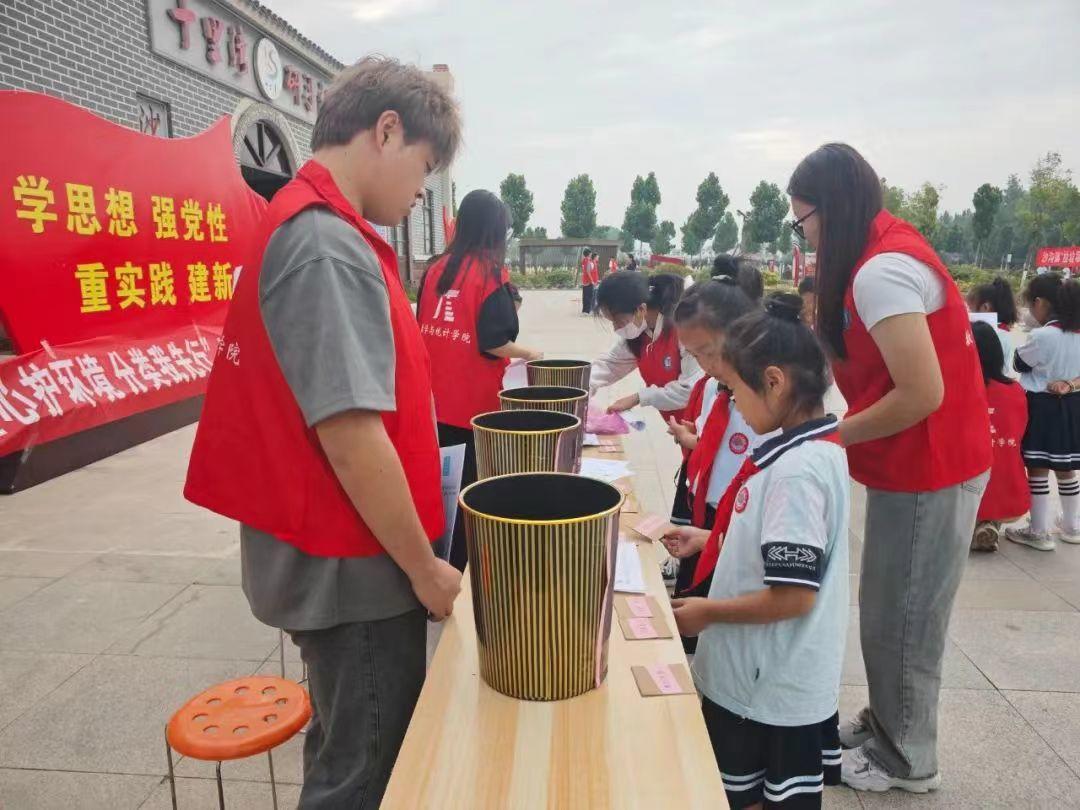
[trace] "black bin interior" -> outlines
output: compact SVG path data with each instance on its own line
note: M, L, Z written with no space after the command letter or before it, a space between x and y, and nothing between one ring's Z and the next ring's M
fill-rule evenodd
M577 426L581 422L574 416L560 412L537 410L509 410L482 414L473 420L475 426L494 430L536 432L563 429Z
M519 474L485 480L470 487L462 494L462 500L471 510L491 516L519 520L563 520L587 517L608 511L619 505L622 495L614 486L598 480L566 474Z
M538 368L583 368L592 364L588 361L565 359L543 359L545 360L530 361L528 365Z
M557 386L530 386L520 388L508 389L501 392L501 396L507 399L526 401L549 401L575 399L588 395L586 391L577 388Z

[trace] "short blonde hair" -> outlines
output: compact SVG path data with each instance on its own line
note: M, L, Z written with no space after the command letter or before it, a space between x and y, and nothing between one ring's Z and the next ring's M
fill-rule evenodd
M461 138L461 120L457 104L451 96L417 67L387 57L367 57L340 73L327 90L313 130L311 145L312 150L346 144L358 133L374 127L380 115L389 110L397 112L402 121L407 143L425 141L431 145L437 165L446 166L451 162L459 146Z

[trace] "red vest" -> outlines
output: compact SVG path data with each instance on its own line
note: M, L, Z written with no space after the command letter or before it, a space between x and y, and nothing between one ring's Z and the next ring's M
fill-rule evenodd
M1025 466L1021 453L1021 442L1028 423L1027 399L1024 391L1018 383L1004 384L992 379L987 385L986 392L990 415L993 464L989 481L978 511L978 521L1018 518L1030 510L1030 493Z
M609 260L609 274L612 273L617 272L618 268L617 259L613 258Z
M395 357L395 411L382 414L383 423L401 462L419 518L430 540L443 533L439 448L433 422L428 359L412 309L399 278L395 253L346 201L326 169L311 160L275 196L268 209L258 252L237 284L224 329L222 344L238 348L235 362L219 354L212 371L189 466L184 494L192 502L270 534L310 555L326 557L375 556L385 550L355 510L328 461L314 429L309 428L276 360L261 314L259 296L262 253L269 238L278 226L310 206L326 206L357 229L378 255L388 292Z
M510 360L484 356L478 348L478 322L483 302L509 279L503 274L496 278L478 262L470 258L464 260L452 285L445 295L438 295L437 286L448 261L443 257L429 268L417 309L421 332L432 364L432 382L437 418L441 423L469 429L472 418L481 413L499 410L498 394L502 387L503 375Z
M587 286L593 283L591 275L591 260L587 257L583 257L581 261L581 272L582 270L581 282L583 286Z
M881 354L856 311L853 289L858 272L872 256L888 252L903 253L927 265L942 280L946 294L945 306L926 317L946 389L941 406L927 418L898 434L847 447L851 477L869 487L888 491L915 492L939 490L973 478L991 467L990 428L981 368L964 299L947 270L928 243L913 227L882 209L871 224L865 250L850 278L844 300L846 360L833 361L832 367L837 385L847 401L849 417L875 404L893 388L893 383Z
M652 340L646 335L642 333L638 361L638 370L646 386L664 387L669 383L678 379L681 373L681 357L678 337L675 329L671 328L663 331ZM673 411L660 411L665 421L672 417L679 421L683 418L684 409Z
M599 266L599 260L595 258L590 261L590 278L592 284L597 285L600 283Z

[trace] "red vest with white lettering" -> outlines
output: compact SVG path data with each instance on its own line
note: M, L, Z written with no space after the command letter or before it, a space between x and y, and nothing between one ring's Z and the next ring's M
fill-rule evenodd
M898 434L847 447L851 477L864 485L881 490L904 492L934 491L966 481L989 469L992 461L989 419L981 368L964 299L943 263L925 239L909 224L882 210L871 223L865 251L853 272L845 294L844 305L846 360L833 361L832 367L837 384L848 404L848 417L869 408L895 387L880 351L858 315L854 301L854 283L858 273L869 259L884 252L903 253L927 265L943 281L946 297L944 307L926 317L946 390L940 408L923 420Z
M504 272L494 277L487 267L468 256L463 262L451 287L441 297L436 290L447 263L447 258L440 259L428 269L417 309L422 336L431 360L433 391L438 422L464 428L471 428L470 420L478 414L499 410L498 395L509 359L486 357L479 349L478 321L484 301L506 283L508 277Z
M652 340L645 334L641 335L640 351L638 357L638 370L646 386L664 387L669 383L678 379L681 373L681 359L680 348L676 330L671 328L663 331ZM674 411L660 411L665 421L674 416L677 421L683 418L684 408Z
M310 160L290 183L277 192L268 209L258 253L240 276L224 327L223 343L239 347L234 363L220 353L214 365L192 453L184 493L192 502L269 534L311 555L323 557L375 556L385 551L354 507L339 482L314 429L309 428L276 359L260 310L259 295L262 253L269 238L278 226L310 206L327 207L358 230L378 257L387 288L395 358L395 410L381 414L387 434L401 462L418 516L429 539L436 539L443 531L439 449L432 417L431 386L428 359L412 309L398 275L396 254L343 197L326 168Z
M591 276L591 260L587 257L583 257L581 261L581 267L582 273L581 282L583 286L587 286L593 283Z

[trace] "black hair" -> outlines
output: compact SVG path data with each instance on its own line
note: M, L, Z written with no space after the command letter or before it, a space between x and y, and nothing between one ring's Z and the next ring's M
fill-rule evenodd
M822 348L812 331L801 320L802 300L792 293L776 293L766 299L764 308L741 317L726 331L722 357L749 387L761 394L764 390L764 370L770 366L782 367L792 383L792 403L799 411L812 411L821 407L830 383L826 359Z
M816 322L817 330L831 354L838 358L847 358L844 340L844 296L852 274L865 249L871 224L883 207L881 181L872 167L854 148L846 144L830 143L819 148L803 159L792 174L787 190L788 194L812 206L819 219L819 236L816 248L818 297Z
M605 310L609 315L623 315L632 314L644 303L648 309L661 313L663 319L662 331L666 334L673 326L674 311L682 293L684 281L680 276L662 273L650 275L631 271L620 270L610 274L602 280L596 291L597 311ZM641 336L629 341L628 345L636 358L641 350Z
M516 303L522 303L522 296L517 286L511 282L507 282L505 286L512 300Z
M762 299L764 292L764 281L760 272L756 267L737 257L721 253L714 258L710 275L714 279L728 278L735 282L751 300L756 302Z
M753 310L756 304L734 280L727 276L700 283L694 286L683 295L674 312L674 321L681 326L698 323L710 331L724 331L737 319Z
M1010 325L1016 323L1018 316L1015 299L1012 289L1007 280L1001 276L997 276L993 281L975 286L969 291L968 300L974 311L978 311L981 306L985 304L990 306L997 316L999 323Z
M511 225L511 215L509 207L497 196L490 191L478 189L467 193L459 205L453 238L446 251L447 261L436 288L439 295L444 295L453 285L464 261L468 257L474 258L496 279L500 278L505 258L507 232Z
M984 384L988 383L992 380L1005 384L1013 382L1004 374L1004 354L1000 339L995 329L984 321L975 321L971 325L974 338L982 369Z
M799 283L797 291L800 296L806 294L816 292L816 282L814 276L805 276Z
M1036 298L1042 298L1050 303L1053 316L1065 331L1080 331L1080 282L1069 279L1064 280L1057 273L1045 273L1036 276L1030 281L1024 291L1024 299L1029 305L1034 303Z

